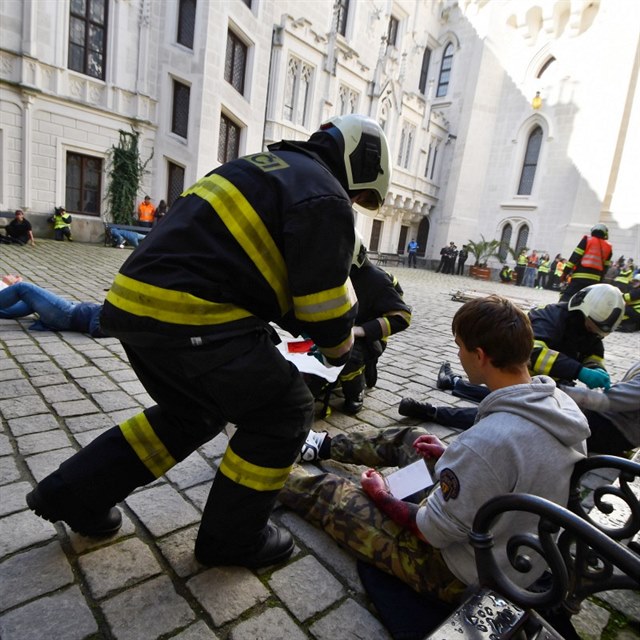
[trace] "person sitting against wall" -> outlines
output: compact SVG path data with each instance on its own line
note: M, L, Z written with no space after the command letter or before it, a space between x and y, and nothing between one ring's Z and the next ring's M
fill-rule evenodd
M47 221L54 224L54 241L64 241L65 236L69 241L73 241L70 228L71 226L72 219L71 215L67 213L63 206L55 208L53 215L49 217Z
M99 317L102 308L101 304L86 302L70 302L50 291L31 283L24 282L20 276L13 274L8 274L3 276L0 282L0 319L17 319L35 314L39 317L29 326L29 330L46 331L72 331L89 334L93 337L106 337L100 327Z
M20 209L17 209L13 220L6 225L5 229L6 235L0 237L0 242L7 244L17 244L24 245L28 243L32 246L35 246L35 242L31 224L24 216L24 212Z

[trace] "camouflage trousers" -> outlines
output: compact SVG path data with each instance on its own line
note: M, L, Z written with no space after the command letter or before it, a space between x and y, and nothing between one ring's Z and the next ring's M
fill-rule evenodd
M432 595L446 602L458 603L467 587L450 572L439 550L424 542L383 514L361 489L351 481L331 473L312 475L296 465L279 496L280 502L323 530L339 544L352 552L358 557L399 578L418 592ZM402 466L416 459L411 443L426 430L406 427L381 430L372 436L357 434L349 437L339 436L333 438L331 443L332 459L374 466Z

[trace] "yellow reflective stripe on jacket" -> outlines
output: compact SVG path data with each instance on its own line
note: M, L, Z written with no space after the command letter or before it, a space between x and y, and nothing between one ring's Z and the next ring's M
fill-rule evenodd
M545 342L537 340L534 340L534 349L540 348L540 352L533 365L533 371L539 375L550 375L550 371L556 360L559 355L557 351L548 348Z
M340 374L339 379L343 382L347 382L355 379L363 373L366 367L363 365L351 373L345 374Z
M581 364L584 366L589 367L592 365L606 370L605 366L605 362L604 358L596 355L592 354L585 359Z
M321 352L327 357L333 359L340 359L344 354L348 353L351 349L354 341L352 332L350 332L347 338L338 345L331 347L321 347Z
M388 318L383 316L383 317L379 318L380 321L381 319L382 327L382 338L385 338L391 335L391 326L389 321Z
M221 176L215 174L203 178L184 194L194 194L206 201L213 207L220 219L256 266L275 293L282 314L286 313L291 307L286 265L283 257L261 218L237 187Z
M339 318L346 314L353 306L351 300L346 283L343 285L327 290L302 296L294 296L293 300L296 316L299 320L309 322L319 322Z
M109 303L122 310L137 316L150 317L166 323L197 326L222 324L251 316L252 314L246 310L229 303L218 303L205 300L188 293L163 288L140 282L122 274L118 274L115 279L106 299Z
M176 464L175 460L158 437L143 412L119 425L121 432L140 460L157 479Z
M243 486L259 491L275 491L279 490L283 487L293 465L283 468L278 468L262 467L249 462L245 460L238 455L228 446L220 466L218 470L232 481Z
M572 276L573 279L583 279L592 280L596 282L600 282L601 280L602 274L598 274L583 272L575 272Z

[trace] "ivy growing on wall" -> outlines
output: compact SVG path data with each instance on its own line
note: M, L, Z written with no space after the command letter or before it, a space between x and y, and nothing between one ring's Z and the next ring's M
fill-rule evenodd
M142 162L138 146L140 134L136 131L128 132L120 130L118 146L112 146L109 152L108 186L105 199L108 213L113 222L120 224L133 224L135 217L135 207L143 176L147 173L146 167L153 156L153 152L146 161Z

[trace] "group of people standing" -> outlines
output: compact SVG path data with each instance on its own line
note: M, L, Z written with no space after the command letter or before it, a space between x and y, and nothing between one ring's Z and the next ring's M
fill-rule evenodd
M466 261L468 257L468 250L466 245L463 245L462 249L459 250L453 241L449 245L441 248L440 253L440 261L436 269L436 273L464 275L464 269ZM456 265L456 259L457 261L457 268Z

